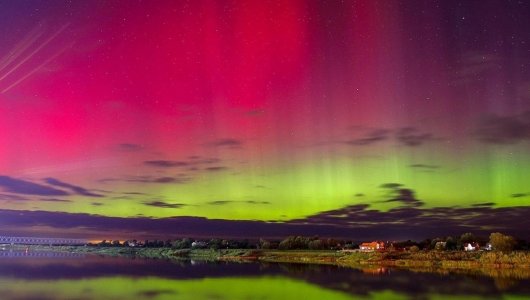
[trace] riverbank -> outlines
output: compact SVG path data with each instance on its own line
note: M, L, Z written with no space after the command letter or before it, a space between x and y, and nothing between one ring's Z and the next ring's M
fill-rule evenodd
M296 250L285 251L281 250L229 249L214 250L210 249L189 249L155 248L103 247L79 246L37 246L28 246L30 251L54 251L91 254L161 259L187 259L217 261L252 261L315 264L328 264L349 267L377 266L390 267L425 268L460 269L484 268L507 269L521 268L530 270L530 251L516 251L508 253L485 251L470 252L456 251L428 251L408 252L404 251L384 252L355 252ZM26 247L17 246L22 249Z

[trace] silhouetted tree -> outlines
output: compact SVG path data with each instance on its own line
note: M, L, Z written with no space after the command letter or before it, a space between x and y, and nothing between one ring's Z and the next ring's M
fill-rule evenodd
M308 243L308 248L312 250L319 250L323 249L324 244L322 240L316 239L317 240L313 240Z
M209 248L212 249L217 250L221 248L221 240L219 239L211 239L208 243Z
M456 250L457 248L457 242L455 238L451 237L447 237L445 243L446 241L445 249L448 250Z
M184 238L180 240L175 240L173 243L173 248L178 249L187 249L191 248L192 240L188 238Z
M467 243L473 243L477 242L477 237L471 233L465 233L461 235L460 239L460 243L462 246L462 247Z
M409 249L410 252L415 253L419 251L420 250L418 246L414 245L415 246L411 246Z
M497 232L495 233L491 233L490 238L490 243L492 246L493 250L507 252L509 252L513 250L516 244L516 241L514 237L506 235Z
M261 249L270 249L271 247L271 243L268 241L260 238L259 243L260 250Z

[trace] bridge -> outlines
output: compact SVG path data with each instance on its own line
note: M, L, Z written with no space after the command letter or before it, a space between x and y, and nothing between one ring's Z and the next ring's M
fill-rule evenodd
M55 252L32 251L0 251L0 259L3 258L27 257L50 258L80 257L84 257L87 255L79 253Z
M9 244L13 245L17 244L24 245L84 245L88 243L88 240L80 239L56 238L51 238L29 237L16 237L0 236L0 244Z

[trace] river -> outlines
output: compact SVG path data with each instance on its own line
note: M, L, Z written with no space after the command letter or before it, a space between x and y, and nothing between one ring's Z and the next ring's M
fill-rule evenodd
M248 300L252 299L267 300L301 299L305 300L364 299L530 299L530 280L518 278L517 274L507 274L493 278L480 275L464 275L452 273L434 273L382 268L354 269L319 265L203 262L199 261L169 261L108 257L89 255L41 252L18 252L0 251L0 298L4 300L37 300L74 299L81 300L104 299L181 299L200 300L207 299L218 300L229 299Z

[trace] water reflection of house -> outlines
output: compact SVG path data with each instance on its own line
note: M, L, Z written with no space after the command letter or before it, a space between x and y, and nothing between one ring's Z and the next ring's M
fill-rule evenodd
M385 245L384 242L380 242L375 241L371 242L366 242L361 244L359 248L362 251L370 252L373 251L380 251L385 249Z

